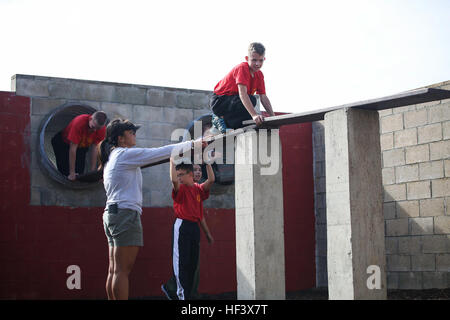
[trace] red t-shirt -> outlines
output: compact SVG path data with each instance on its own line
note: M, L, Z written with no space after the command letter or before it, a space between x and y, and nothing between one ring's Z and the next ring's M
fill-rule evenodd
M65 142L69 144L71 142L78 145L78 147L83 148L88 147L93 144L97 144L104 140L106 132L106 128L104 125L101 129L93 131L89 131L89 122L91 115L87 114L83 114L74 118L64 130L63 129L62 137Z
M216 95L238 95L238 84L246 85L247 89L247 93L250 95L259 94L265 94L265 86L263 73L260 71L255 72L253 78L251 75L249 66L247 62L243 62L236 66L215 86L214 91Z
M172 190L172 195L174 206L173 204L176 217L182 219L197 222L201 221L203 218L203 201L209 198L209 191L204 190L203 184L198 184L196 183L192 186L181 184L179 186L179 190L175 194L175 190Z

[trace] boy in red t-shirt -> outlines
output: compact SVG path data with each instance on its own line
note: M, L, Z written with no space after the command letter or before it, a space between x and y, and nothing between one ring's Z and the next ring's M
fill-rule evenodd
M244 57L246 61L234 67L214 88L214 92L210 100L210 107L213 111L212 122L213 126L221 132L225 133L227 128L237 129L242 127L242 121L253 119L258 126L264 121L264 117L255 111L256 101L254 94L259 94L261 102L264 107L270 116L275 116L269 99L266 94L263 74L260 70L265 59L265 49L263 45L259 43L251 43L248 50L248 56Z
M180 300L190 299L194 282L194 278L199 258L199 254L200 232L198 226L199 222L210 244L214 242L203 215L203 201L209 197L209 191L215 179L211 165L207 165L207 170L208 178L204 183L200 184L194 182L193 164L189 164L181 163L175 166L172 158L171 160L170 175L173 187L172 194L176 218L173 229L173 244L172 253L173 271L177 286L177 298ZM161 289L165 290L164 284Z
M96 147L105 137L107 117L103 111L97 111L91 115L89 114L83 114L76 117L70 122L68 126L52 138L52 144L56 160L58 170L70 180L75 180L77 175L84 173L86 153L91 145L93 145L90 161L91 165L90 171L94 171L96 167L98 151Z

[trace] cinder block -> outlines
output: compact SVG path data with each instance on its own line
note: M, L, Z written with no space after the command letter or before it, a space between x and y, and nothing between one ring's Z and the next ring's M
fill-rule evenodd
M420 216L424 217L431 216L440 216L445 214L444 205L444 198L432 198L434 199L430 199L420 200Z
M421 237L422 239L422 252L425 253L446 253L450 251L450 235L427 235Z
M394 146L393 135L392 131L391 133L383 134L380 137L380 141L381 151L389 150L393 148Z
M398 289L399 273L397 272L387 272L387 288L393 290Z
M399 218L418 217L419 215L419 203L416 199L412 201L400 201L396 202L396 207L397 217Z
M399 284L398 289L422 289L422 272L403 272L399 273Z
M406 200L406 185L404 184L399 184L397 185L387 185L383 187L384 191L384 202L397 201Z
M404 165L405 163L405 157L403 149L394 149L392 150L388 150L383 152L383 167L390 167Z
M398 253L401 254L405 254L409 255L420 254L422 249L421 246L421 237L417 236L409 236L407 237L398 237Z
M172 140L177 138L178 134L183 134L183 130L180 130L175 132L176 129L185 129L183 128L178 128L172 124L162 123L153 123L148 126L147 132L146 130L147 135L153 139L164 139L174 141L176 140Z
M396 217L396 202L389 202L383 204L383 210L384 218L387 219L395 219Z
M415 163L429 161L430 159L430 155L429 146L427 145L417 145L419 146L415 146L407 147L405 150L405 156L406 164L410 164Z
M422 110L406 112L404 115L405 128L409 128L422 126L427 124L428 120L428 116L427 111L426 109L420 109Z
M422 254L418 255L414 255L411 257L412 267L412 271L435 271L436 268L435 263L435 255L433 254Z
M439 271L450 272L450 254L446 253L448 254L437 254L436 257L436 270Z
M79 99L91 100L96 101L104 101L113 102L114 100L114 92L115 90L113 85L87 83L89 84L84 84L81 91L80 90L81 95Z
M433 160L447 159L450 158L450 140L446 140L442 141L433 143L430 143L430 159Z
M408 235L408 219L406 218L402 218L400 219L387 220L385 221L386 227L386 236L399 236Z
M429 113L429 123L435 123L450 120L450 103L446 103L442 104L431 107L430 106Z
M410 234L413 235L420 235L433 234L433 217L426 217L424 218L411 218L409 219L410 225Z
M435 123L437 124L433 124L418 128L418 143L420 144L438 141L442 140L442 127L441 123Z
M128 85L118 86L119 85L115 86L114 85L113 100L114 101L125 104L134 104L141 105L146 104L146 97L147 89Z
M393 114L393 109L385 109L383 110L378 110L379 116L380 118L383 117Z
M85 88L80 82L74 81L67 79L58 78L56 79L52 79L49 83L48 88L49 96L54 98L73 99L86 99L84 92Z
M422 199L430 198L431 196L430 181L421 181L419 182L413 182L407 183L407 199L409 200Z
M444 160L445 173L445 177L450 177L450 160Z
M390 167L388 168L383 168L382 171L382 181L383 185L390 185L395 183L395 169L394 167Z
M148 89L146 96L146 104L148 105L160 107L175 107L177 104L176 96L176 92L171 90L157 89Z
M407 146L416 145L417 143L417 129L415 128L399 131L394 132L394 144L395 148L399 148Z
M394 131L403 130L403 114L401 113L399 114L395 114L388 116L384 117L380 119L381 133L393 132Z
M397 167L396 170L396 183L401 183L406 182L415 181L419 179L419 169L417 164L412 164L414 165L409 165Z
M450 178L443 178L445 179L432 180L433 199L435 197L441 197L450 196Z
M442 289L447 288L447 273L445 272L424 272L423 275L423 289Z
M450 216L438 216L434 218L434 233L437 234L450 234Z
M16 94L21 96L42 97L48 97L49 95L48 84L49 86L49 79L37 79L33 77L17 75L13 80L14 84L12 85L15 90Z
M111 120L115 118L121 118L126 119L133 120L133 112L132 105L130 104L113 103L107 102L102 102L101 107L104 112L107 113L108 118Z
M133 107L133 118L137 123L148 122L154 123L155 122L165 122L164 116L163 109L162 107L153 107L145 105L136 105L134 106Z
M416 106L414 105L408 105L410 106L405 106L393 108L393 112L394 114L399 113L403 113L403 114L409 111L413 111L416 110Z
M450 139L450 121L446 121L448 122L444 122L442 123L443 129L443 137L444 141L446 139Z
M31 101L31 115L46 115L51 112L56 108L62 105L67 102L67 100L61 99L36 98L32 98Z
M189 109L176 108L172 108L166 107L167 108L163 108L163 110L165 122L170 123L176 124L181 127L186 128L193 119L193 110Z
M388 255L386 256L387 260L387 271L411 271L411 257L408 255Z
M433 161L429 162L421 163L419 165L419 176L420 180L434 179L443 178L444 176L444 165L443 161Z
M394 254L398 254L398 237L385 237L385 246L386 254L389 255Z

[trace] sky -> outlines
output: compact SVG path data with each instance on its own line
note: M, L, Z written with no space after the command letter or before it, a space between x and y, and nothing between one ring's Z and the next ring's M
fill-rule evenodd
M262 68L264 74L267 94L275 111L298 113L386 96L440 82L450 80L450 0L323 0L305 1L183 0L143 1L87 0L0 0L0 91L11 91L11 77L15 74L24 74L193 89L210 90L236 65L245 60L250 42L262 42L266 48L266 59Z

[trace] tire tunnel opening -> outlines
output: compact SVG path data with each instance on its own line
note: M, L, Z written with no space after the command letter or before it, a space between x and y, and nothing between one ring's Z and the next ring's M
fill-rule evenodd
M42 121L40 126L39 135L38 151L39 159L39 164L44 173L53 180L69 188L78 189L90 188L99 184L102 178L101 172L87 174L86 170L90 167L89 158L90 151L86 155L85 173L79 173L83 179L72 181L58 171L54 152L51 141L56 134L61 131L77 116L83 114L91 114L98 110L90 106L79 104L65 104L51 111Z
M215 183L222 185L230 185L234 183L234 164L227 164L226 153L226 141L223 141L223 164L219 164L215 163L212 166L215 176ZM201 121L202 127L202 134L204 135L208 133L207 131L211 128L212 124L211 118L211 114L205 114L196 119L190 123L187 129L192 139L199 138L194 135L195 123L197 121ZM202 171L202 177L201 182L205 181L207 177L206 164L201 165ZM233 155L234 158L234 152Z

